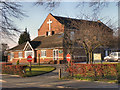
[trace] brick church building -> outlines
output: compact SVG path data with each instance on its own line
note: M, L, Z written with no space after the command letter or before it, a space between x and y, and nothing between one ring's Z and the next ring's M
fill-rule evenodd
M83 20L68 18L64 17L54 16L50 13L45 20L41 26L38 30L38 36L36 38L29 42L26 42L20 45L18 45L10 49L9 50L8 61L14 63L15 63L19 60L20 63L28 63L27 60L27 56L30 55L32 56L32 63L38 63L40 59L40 63L48 63L52 61L57 61L59 64L59 61L65 60L65 57L67 53L67 50L65 50L64 45L64 33L66 29L67 28L69 27L70 30L74 30L74 28L70 26L66 26L68 25L65 23L69 23L70 21L71 20L78 21L78 22ZM78 53L80 54L75 56L79 56L80 55L82 59L80 60L84 59L85 61L86 57L86 56L83 49L83 51L82 51L81 49L82 53ZM88 22L94 22L92 21L85 21ZM97 22L98 24L102 22Z

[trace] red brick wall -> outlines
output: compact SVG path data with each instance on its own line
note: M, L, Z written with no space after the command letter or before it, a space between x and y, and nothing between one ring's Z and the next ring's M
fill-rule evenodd
M64 32L64 26L60 23L50 14L49 14L41 26L39 30L38 28L38 36L43 36L44 35L45 36L47 31L49 31L49 24L46 23L50 20L49 19L52 21L51 26L51 31L54 31L56 35L56 33Z
M41 57L41 50L39 50L37 51L37 62L39 62L39 57L38 57L38 54L40 54L40 61L42 63L48 61L48 62L50 61L53 60L53 49L44 49L44 50L46 50L46 57L43 58L43 57ZM59 57L62 57L62 58L59 58L58 60L63 60L63 53L60 53L58 52L58 55ZM58 49L58 51L60 50L63 50L63 49ZM43 50L43 49L42 49Z
M20 64L21 63L28 63L27 59L25 57L25 52L23 51L17 51L13 52L14 54L14 58L13 58L11 62L10 60L10 55L8 55L8 62L16 63L19 59ZM22 52L23 55L22 58L19 58L18 54L20 53L18 52ZM34 59L32 59L32 63L34 63Z

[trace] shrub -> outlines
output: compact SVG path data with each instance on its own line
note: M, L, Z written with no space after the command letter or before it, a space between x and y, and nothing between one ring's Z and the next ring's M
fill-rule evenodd
M18 59L16 65L19 65L19 61Z
M117 64L74 64L74 63L66 69L68 70L67 71L72 75L72 73L75 77L77 74L77 78L79 74L79 77L89 78L87 77L92 78L95 80L102 79L113 79L111 80L116 79L117 79L117 71L116 67L117 69Z
M22 65L3 65L2 68L2 73L7 74L20 75L22 78L25 74L24 71L25 73L25 68L28 66Z
M117 76L118 80L118 83L120 83L120 63L117 64L117 65L118 77Z

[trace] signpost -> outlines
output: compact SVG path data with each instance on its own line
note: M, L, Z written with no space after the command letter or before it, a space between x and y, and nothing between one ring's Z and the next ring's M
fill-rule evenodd
M101 61L102 64L101 53L94 53L94 64L96 60L97 61Z
M68 67L70 64L70 60L71 62L72 63L71 59L71 55L68 53L66 56L66 58L68 62ZM73 72L72 71L71 76L73 76ZM71 64L71 65L72 65L72 64Z
M68 53L66 56L67 61L70 62L71 58L71 55Z
M71 59L71 55L68 53L66 56L66 58L68 62L68 67Z
M31 73L31 65L32 57L30 55L27 57L27 61L29 62L29 70Z
M39 62L39 66L40 64L40 54L38 54L39 60L38 58Z

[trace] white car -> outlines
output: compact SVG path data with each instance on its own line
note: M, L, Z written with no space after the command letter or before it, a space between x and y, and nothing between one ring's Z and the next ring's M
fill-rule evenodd
M119 61L120 59L120 52L113 52L108 56L104 57L104 60L107 61Z

